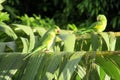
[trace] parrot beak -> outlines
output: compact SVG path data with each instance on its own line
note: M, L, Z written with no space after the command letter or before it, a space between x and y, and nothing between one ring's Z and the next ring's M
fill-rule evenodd
M61 33L60 32L60 29L57 29L57 34Z
M59 34L60 32L60 28L58 26L56 30L55 29L56 34Z
M99 21L99 18L97 16L97 21Z

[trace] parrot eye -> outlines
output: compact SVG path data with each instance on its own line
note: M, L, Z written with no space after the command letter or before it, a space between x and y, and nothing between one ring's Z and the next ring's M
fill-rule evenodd
M55 28L55 33L58 34L60 33L60 29L58 27L56 30Z
M60 29L56 29L58 30L55 32L60 33Z
M100 19L99 15L97 18L97 21L101 20Z

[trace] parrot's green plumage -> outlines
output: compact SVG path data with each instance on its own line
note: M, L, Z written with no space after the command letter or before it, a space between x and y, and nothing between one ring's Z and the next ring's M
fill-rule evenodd
M84 33L93 31L98 32L103 32L105 30L107 23L107 18L104 16L106 15L100 14L97 16L97 21L93 23L90 27L85 30L81 31L82 35Z
M57 34L60 32L60 28L58 27L52 27L54 28L50 28L43 36L43 38L42 36L37 46L33 51L31 51L33 52L28 55L26 55L28 56L24 58L26 58L30 56L30 55L35 53L39 51L42 52L44 52L49 51L55 41L56 35Z
M54 27L50 29L43 35L43 36L40 41L37 48L34 48L36 49L32 52L42 51L46 51L50 49L53 44L55 40L56 34L58 34L60 30L58 27Z

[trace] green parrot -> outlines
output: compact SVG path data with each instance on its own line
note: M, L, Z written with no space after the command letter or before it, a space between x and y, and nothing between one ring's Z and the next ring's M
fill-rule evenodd
M36 48L31 52L33 53L28 54L25 58L25 59L31 55L39 51L43 52L47 52L48 50L48 53L50 49L54 43L56 38L56 35L59 34L60 30L60 28L56 26L57 27L50 28L43 36L42 38L41 36L41 38L37 46L38 47L34 47Z
M38 51L49 51L55 41L56 35L57 34L59 34L60 30L60 28L56 26L57 27L50 28L43 36L40 40L40 42L38 43L41 43L36 46L38 47L34 49L33 52L34 53Z
M91 26L84 30L80 30L81 34L94 31L97 32L103 32L105 29L107 25L107 18L104 16L106 15L100 14L97 16L97 21L92 24L91 25Z

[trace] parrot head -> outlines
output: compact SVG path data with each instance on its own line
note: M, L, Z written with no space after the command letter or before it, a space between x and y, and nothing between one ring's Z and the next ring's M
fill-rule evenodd
M104 16L106 15L100 14L97 16L97 20L95 28L97 31L98 32L103 32L105 29L107 25L107 18Z
M57 26L55 26L55 33L58 34L60 33L60 28Z
M97 21L103 21L107 22L107 20L105 16L106 15L100 14L97 16Z

